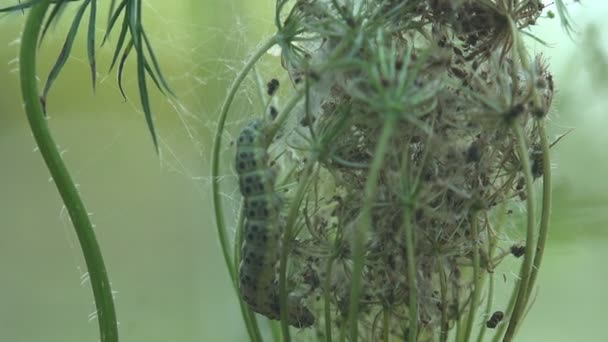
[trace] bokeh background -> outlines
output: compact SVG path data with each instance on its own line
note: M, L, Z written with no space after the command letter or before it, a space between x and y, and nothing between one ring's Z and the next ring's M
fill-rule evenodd
M107 264L115 294L122 341L144 342L193 341L245 341L246 336L234 293L224 267L212 215L208 172L212 137L220 103L228 85L246 57L262 39L272 34L273 0L151 1L145 3L144 23L167 78L178 97L170 100L152 89L153 107L161 144L161 154L156 156L138 103L134 62L131 57L124 78L127 100L119 95L115 71L108 71L115 38L98 50L98 82L92 91L84 43L85 29L81 29L73 54L48 97L49 124L90 211ZM608 145L608 1L569 2L578 32L571 40L562 30L557 19L544 19L535 31L550 47L530 42L531 51L544 53L550 59L557 89L550 127L554 137L574 127L573 131L553 147L555 196L551 232L534 305L516 341L608 341L606 325L608 300L608 160L605 156ZM93 300L79 246L54 185L35 146L20 100L17 58L24 16L20 14L0 15L0 341L22 342L39 341L99 341ZM69 10L61 24L52 28L40 50L39 76L45 80L61 46L71 17ZM228 123L229 132L236 133L244 119L260 108L252 79L240 94ZM229 135L224 142L225 197L229 222L234 219L234 176L230 168L232 153ZM285 77L277 57L268 54L259 69L262 78ZM508 287L518 268L508 264L497 272L497 281ZM98 35L99 41L105 28L105 6L100 5ZM521 235L515 223L511 231L514 241ZM0 7L16 2L1 0Z

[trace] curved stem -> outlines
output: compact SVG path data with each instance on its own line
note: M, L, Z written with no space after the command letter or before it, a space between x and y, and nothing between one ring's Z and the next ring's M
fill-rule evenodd
M539 235L536 247L536 251L531 272L528 288L532 290L539 272L548 233L551 209L552 192L551 185L551 170L550 147L545 130L544 123L541 119L537 121L537 126L539 133L542 152L543 182L543 195L541 217L539 232ZM530 296L529 292L526 299L526 305Z
M396 115L389 115L385 120L379 140L374 153L374 157L371 165L366 184L364 194L364 201L359 225L354 233L353 250L353 266L349 310L350 337L352 342L356 342L358 338L358 326L359 298L361 290L361 280L365 256L364 255L365 239L372 225L371 211L376 197L377 183L382 165L384 161L384 155L386 151L398 118Z
M219 175L220 153L223 134L226 120L230 106L242 82L258 60L262 57L264 53L276 43L276 35L266 41L247 62L244 67L234 80L229 89L221 108L217 124L212 153L211 170L211 177L212 199L214 210L216 225L224 260L229 272L234 289L238 292L236 268L232 263L230 253L230 247L227 236L227 232L223 214L223 205L220 196L220 180ZM254 314L248 311L247 307L240 295L238 296L244 320L251 338L253 341L255 337L250 335L258 329Z
M527 218L526 241L524 259L521 267L517 289L517 295L503 341L507 342L512 340L515 334L517 325L522 317L529 289L529 283L532 264L532 257L534 250L533 240L534 238L535 214L535 193L527 145L525 139L523 129L515 120L512 128L516 136L526 187L527 195Z
M221 143L228 112L234 98L241 84L249 72L266 51L276 44L276 36L273 36L264 43L258 50L247 62L244 67L234 80L229 89L221 108L217 124L212 153L211 172L211 176L212 180L211 185L216 225L225 263L228 268L233 285L237 290L236 277L236 270L231 261L229 243L227 238L226 229L223 213L223 205L220 196L220 184L219 171Z
M105 342L118 342L117 322L111 287L101 252L86 208L54 142L41 106L36 77L36 59L37 43L43 20L51 0L37 2L31 9L27 17L21 41L20 58L20 75L22 96L24 101L26 114L34 137L44 160L50 172L65 205L77 235L85 260L94 296L100 332L100 341Z

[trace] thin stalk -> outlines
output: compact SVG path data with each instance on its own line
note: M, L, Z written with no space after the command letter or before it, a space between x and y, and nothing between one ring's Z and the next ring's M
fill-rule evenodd
M238 292L236 269L231 260L230 253L230 247L227 236L227 231L223 213L223 205L220 196L220 180L219 176L220 154L222 139L226 120L230 106L242 82L258 60L263 56L265 52L273 46L276 42L276 35L266 41L247 62L244 67L234 80L229 89L221 108L217 124L212 153L211 170L211 177L212 197L216 223L216 226L225 264L227 266L234 289ZM251 328L250 324L258 325L253 321L249 320L247 316L252 316L246 313L246 310L242 310L244 320L247 326L249 332ZM239 294L238 296L241 307L245 305Z
M440 261L438 265L439 273L440 286L441 294L441 326L439 342L446 342L448 337L449 329L448 315L447 291L448 293L447 284L447 279L444 267Z
M326 272L326 277L324 285L324 304L325 326L325 336L326 334L325 342L332 342L332 331L331 322L332 324L331 315L331 291L330 293L331 285L331 274L334 261L334 256L329 258L327 265Z
M528 288L532 290L536 281L542 260L544 250L548 233L551 210L552 191L550 150L550 145L548 141L543 121L541 120L536 121L539 134L542 152L543 164L543 195L541 217L538 241L536 247L536 252L532 266ZM529 300L530 293L528 293L526 300L526 306Z
M262 108L265 108L264 84L262 77L259 72L257 68L254 66L252 70L253 70L254 74L254 80L256 84L256 88L257 92L256 92ZM268 113L264 113L264 117L266 114Z
M385 309L383 313L383 342L390 342L390 310L386 309Z
M494 278L493 274L489 274L489 282L488 297L486 305L486 318L487 318L492 309L493 302L494 282ZM487 329L485 322L481 326L481 328L478 337L477 342L481 342L485 341L483 339Z
M282 243L279 270L279 292L281 325L283 336L283 342L290 342L290 337L288 321L287 304L287 281L286 277L287 269L287 259L290 249L292 229L298 215L300 204L303 199L310 179L313 172L313 167L316 162L316 156L311 156L304 170L302 179L300 181L291 205L289 209L283 234L283 239Z
M494 336L492 340L494 342L498 342L502 336L503 336L507 326L507 324L500 324L497 328ZM507 305L507 310L506 308L505 313L513 312L512 311L517 297L517 291L515 290L514 289Z
M472 212L471 219L472 243L474 244L473 253L473 291L469 308L469 314L467 320L466 329L464 335L463 341L469 341L470 339L474 321L475 321L475 315L481 292L480 276L479 253L479 249L477 244L478 238L478 227L477 212Z
M495 264L494 255L497 244L497 237L502 231L506 215L506 211L505 209L507 202L503 202L499 209L500 214L497 219L496 231L493 235L490 230L491 229L488 225L487 231L488 238L488 257L491 268L488 269L489 282L488 295L485 312L485 318L488 319L491 313L493 304L494 286L495 279L494 278L494 268ZM485 323L481 325L477 342L483 342L487 327ZM510 197L510 190L506 197ZM488 220L486 212L486 223Z
M455 341L457 342L461 342L462 341L463 331L464 331L462 327L463 323L462 319L462 315L460 311L460 307L458 307L458 317L456 323Z
M407 270L409 293L409 337L408 341L415 342L417 338L418 315L417 310L417 284L415 260L415 249L414 232L411 223L411 213L412 207L407 203L403 213L403 224L406 244Z
M277 321L271 320L266 320L268 321L271 332L272 337L274 342L281 342L281 328Z
M349 318L351 342L356 342L358 338L358 326L359 298L361 290L361 280L364 261L364 251L365 239L372 225L371 214L372 207L375 199L377 187L377 183L387 148L398 118L396 115L389 115L385 120L379 140L375 150L364 192L364 200L360 222L354 234L353 251L353 267L351 283L351 288L349 308Z
M47 167L65 205L73 225L83 253L95 301L100 333L100 342L115 342L119 341L116 316L111 287L107 272L99 245L85 206L52 137L44 115L38 93L36 67L36 60L37 44L45 15L51 1L47 0L38 2L32 6L28 14L21 39L21 43L19 63L22 97L25 105L25 110L29 124L38 147Z
M527 219L526 242L524 258L520 271L517 289L517 296L510 317L509 323L503 341L508 342L512 340L515 334L517 326L522 316L528 296L530 275L531 272L534 249L533 238L534 240L535 212L535 193L532 174L528 152L528 149L524 134L523 127L515 120L513 123L512 128L516 136L519 150L519 155L522 165L525 180L527 195Z

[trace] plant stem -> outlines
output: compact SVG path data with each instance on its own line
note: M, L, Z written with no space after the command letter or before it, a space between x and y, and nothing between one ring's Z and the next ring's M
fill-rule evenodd
M500 324L497 328L494 336L492 340L492 342L496 342L500 341L501 336L503 336L507 326L506 322L505 324ZM505 310L505 314L508 313L512 312L517 296L517 289L515 289L512 293L511 298L510 296L509 301L507 304L507 309Z
M333 254L327 262L326 274L326 278L324 284L323 290L324 294L324 304L325 326L325 342L332 342L332 330L331 323L332 325L331 314L331 274L334 261L335 258Z
M480 276L479 254L479 249L477 244L478 240L478 224L477 213L473 212L471 215L471 225L473 249L473 291L469 308L469 314L467 320L466 328L463 341L469 341L471 336L476 310L481 292Z
M281 328L277 321L271 320L267 320L269 323L270 328L273 339L274 342L281 342Z
M383 342L390 342L390 321L391 319L390 310L386 307L383 313Z
M358 326L359 298L361 290L361 280L365 256L364 254L365 240L372 225L371 211L376 197L377 183L384 158L390 139L393 133L398 116L393 114L386 117L379 140L374 153L374 157L369 171L364 193L364 201L359 225L354 233L353 250L353 267L351 283L351 288L349 308L349 318L351 342L356 342L358 338Z
M540 120L536 121L540 139L542 152L543 182L543 195L541 217L539 232L539 235L536 247L536 252L532 266L528 288L531 290L534 286L541 264L546 241L548 234L549 225L551 210L551 201L552 199L550 147L545 130L544 121ZM526 304L527 304L530 296L529 292L526 299Z
M517 295L503 341L508 342L512 340L515 334L517 325L523 315L529 289L529 282L532 265L532 256L534 252L534 248L533 241L534 237L535 215L535 193L530 163L527 146L523 129L516 119L511 125L516 137L518 145L520 158L524 175L527 195L527 218L526 241L524 259L520 271L517 289Z
M408 341L416 342L417 336L418 317L417 310L417 280L416 275L415 248L414 231L411 222L411 212L413 208L410 204L406 204L403 213L403 223L406 246L407 268L407 273L409 292L409 337Z
M220 196L220 180L219 176L220 154L223 133L230 106L241 84L249 72L266 51L272 47L276 42L276 36L272 36L254 53L247 62L244 67L234 80L229 89L221 108L214 139L212 154L211 169L211 178L212 198L217 230L223 255L224 261L228 269L229 273L234 288L238 293L238 288L236 270L232 263L230 255L230 247L227 236L227 231L223 213L223 205ZM247 312L242 310L244 320L247 325L251 324L256 325L255 321L249 321ZM239 294L238 298L241 306L246 305ZM248 332L254 331L258 328L247 326Z
M42 23L51 0L37 2L32 7L27 17L22 36L19 62L21 87L26 114L35 140L65 205L77 235L85 260L95 300L100 333L100 341L105 342L118 342L117 322L111 287L104 261L86 208L51 135L40 101L36 76L36 59L37 43Z
M493 274L489 274L489 284L488 297L486 305L486 315L485 313L486 320L489 315L492 309L493 302L494 288L494 278ZM484 322L481 327L478 337L477 342L482 342L484 341L484 337L487 329L485 322Z
M439 341L441 342L445 342L447 341L449 329L448 314L447 291L448 293L447 284L447 279L444 267L440 261L438 264L438 271L440 284L441 296L441 325Z
M313 172L313 167L317 159L313 154L308 161L304 169L303 174L289 209L283 233L283 238L282 242L279 269L279 288L280 310L281 326L283 334L283 342L290 342L290 337L288 320L287 283L287 261L290 248L292 229L298 215L301 202L304 197L309 181Z

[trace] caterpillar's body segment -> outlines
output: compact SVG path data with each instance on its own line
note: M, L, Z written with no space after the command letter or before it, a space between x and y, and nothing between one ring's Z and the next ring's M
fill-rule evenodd
M268 155L267 150L273 138L264 131L268 128L263 121L253 121L242 130L237 140L235 165L239 178L240 191L244 198L245 225L242 249L242 258L239 269L239 288L244 301L256 312L273 319L280 320L280 312L278 284L276 277L275 268L279 259L281 223L279 215L282 203L281 199L274 189L276 174L268 167ZM288 324L297 327L307 327L312 325L315 319L311 312L299 302L297 297L289 296L288 301Z

